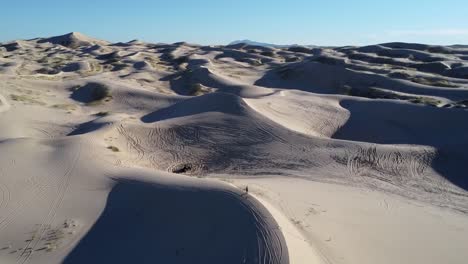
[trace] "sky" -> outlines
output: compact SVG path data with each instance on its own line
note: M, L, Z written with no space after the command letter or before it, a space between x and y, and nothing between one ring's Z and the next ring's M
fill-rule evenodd
M77 0L1 0L0 42L13 40L60 35L73 31L114 42L138 39L143 41L171 43L181 41L202 44L226 44L234 40L245 39L278 44L343 45L363 45L397 41L433 44L468 44L468 0L283 0L130 0Z

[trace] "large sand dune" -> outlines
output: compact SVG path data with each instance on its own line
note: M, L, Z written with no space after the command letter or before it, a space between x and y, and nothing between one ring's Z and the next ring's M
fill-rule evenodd
M227 46L201 46L187 43L157 44L134 41L113 44L76 33L0 44L0 263L365 263L465 263L468 258L468 180L465 174L468 160L468 49L463 46L440 46L406 43L388 43L363 47L265 47L239 43Z

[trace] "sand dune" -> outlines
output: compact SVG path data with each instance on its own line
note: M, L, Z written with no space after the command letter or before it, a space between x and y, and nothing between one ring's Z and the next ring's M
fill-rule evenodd
M187 43L157 44L135 41L113 44L74 32L62 36L16 41L0 45L0 201L0 263L314 263L465 263L468 255L463 246L468 244L468 181L465 176L468 114L468 50L461 46L439 46L410 43L386 43L362 47L340 47L264 46L241 43L225 46L201 46Z
M57 36L49 38L42 39L37 42L40 43L49 43L56 44L71 48L76 48L84 46L89 46L97 44L102 45L110 44L108 42L95 39L89 37L78 32L74 32L60 36Z

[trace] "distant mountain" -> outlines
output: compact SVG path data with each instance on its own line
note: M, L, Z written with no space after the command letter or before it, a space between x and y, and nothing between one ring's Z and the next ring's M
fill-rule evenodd
M463 49L468 49L468 45L464 45L458 44L456 45L452 45L448 47L454 48Z
M250 40L244 39L246 40L237 40L230 43L227 45L245 44L249 45L266 47L279 48L287 48L293 46L300 46L296 44L288 45L281 45L268 43L258 42Z

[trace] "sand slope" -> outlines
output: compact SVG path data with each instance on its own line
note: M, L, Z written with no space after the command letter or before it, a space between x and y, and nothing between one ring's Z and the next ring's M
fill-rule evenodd
M0 45L0 263L11 263L373 263L465 263L468 255L462 247L468 243L468 181L465 175L468 116L468 50L461 46L446 47L406 43L388 43L363 47L265 47L246 44L223 46L201 46L187 43L157 44L134 41L112 44L76 32L55 37L16 41Z

